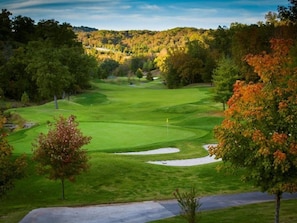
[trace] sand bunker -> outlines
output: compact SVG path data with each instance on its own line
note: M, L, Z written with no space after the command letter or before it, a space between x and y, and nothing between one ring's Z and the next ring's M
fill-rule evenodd
M222 160L220 159L215 159L215 157L210 157L209 155L204 157L198 158L187 159L175 160L156 161L150 161L147 163L153 164L171 166L193 166L207 164L217 162ZM209 145L205 145L202 147L208 151L209 146L217 145L215 144L207 144Z
M180 152L181 151L177 148L162 148L158 149L150 150L146 151L134 152L121 153L117 153L117 154L124 155L148 155L163 154L167 154Z
M177 160L173 160L153 161L148 161L147 163L160 165L173 166L193 166L207 164L217 162L222 160L220 159L215 159L215 157L210 157L208 154L208 156L197 158L185 159ZM145 155L164 154L175 153L181 151L177 148L162 148L158 149L146 151L138 152L116 153L118 154L125 155ZM209 146L217 145L215 144L207 144L209 145L205 145L202 147L208 151Z

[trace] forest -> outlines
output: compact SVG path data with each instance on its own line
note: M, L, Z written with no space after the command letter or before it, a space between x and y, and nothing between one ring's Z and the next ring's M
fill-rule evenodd
M14 17L11 12L3 8L0 17L0 47L1 51L0 60L0 95L2 100L12 100L41 103L45 101L59 98L82 91L90 87L90 80L97 78L103 79L118 76L129 76L146 77L147 81L153 81L153 76L159 74L167 88L177 88L196 83L211 83L216 85L216 100L223 103L231 96L232 87L237 78L249 82L258 82L258 77L244 59L247 54L258 54L264 51L270 53L270 39L290 39L295 40L297 36L296 13L296 2L291 0L291 7L278 6L278 13L268 12L265 17L265 21L260 21L256 24L247 25L235 22L231 24L229 28L220 26L216 29L201 29L186 27L182 27L161 31L139 30L116 31L112 30L98 30L87 27L74 27L66 23L61 24L54 20L42 20L37 23L29 17L19 15Z

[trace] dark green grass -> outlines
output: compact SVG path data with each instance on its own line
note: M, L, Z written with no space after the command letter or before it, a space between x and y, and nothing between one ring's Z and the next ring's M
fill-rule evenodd
M55 110L52 102L39 106L9 110L19 114L28 121L38 123L35 127L14 133L9 136L9 142L14 146L16 154L27 153L29 164L27 177L17 182L15 188L5 197L0 202L0 222L17 222L27 213L34 208L52 206L74 206L109 203L161 199L173 199L173 191L177 188L188 188L195 186L203 195L232 193L255 190L251 186L240 182L240 175L226 175L216 170L217 164L189 167L170 167L148 164L147 161L156 160L195 158L207 155L206 151L202 148L203 144L215 142L212 131L213 127L221 122L220 105L212 102L209 88L202 86L173 90L163 89L160 83L139 84L135 86L112 84L96 82L92 91L72 97L68 100L59 100L59 110ZM85 147L89 152L91 166L88 172L78 176L75 183L66 183L66 200L60 200L61 188L60 182L50 181L43 176L38 176L34 168L35 164L31 159L31 144L40 132L47 132L47 121L52 121L59 115L67 116L71 114L75 115L80 123L79 127L87 135L91 135L93 139L90 144ZM159 155L141 156L126 156L115 154L113 152L149 150L163 147L176 147L180 149L179 153Z

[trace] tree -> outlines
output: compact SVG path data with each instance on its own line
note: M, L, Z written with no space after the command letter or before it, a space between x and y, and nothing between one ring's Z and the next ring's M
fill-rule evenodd
M55 48L50 46L46 46L46 45L39 41L30 44L30 48L31 56L30 61L26 69L27 72L31 73L33 81L35 81L40 95L45 98L53 97L55 104L55 108L58 109L58 104L57 99L68 87L72 81L72 77L69 71L69 67L64 63L63 59L65 55L63 55L64 52L63 47L59 48Z
M286 21L292 23L296 23L297 21L297 0L289 0L289 1L291 5L287 7L283 6L278 6L278 10L279 16L278 14L279 18L283 21Z
M192 81L189 83L206 82L210 82L211 80L211 74L213 70L215 67L215 62L207 46L202 42L197 40L189 41L186 45L186 51L190 58L189 57L188 67L187 65L189 76L192 76Z
M135 74L138 69L143 67L144 59L141 57L132 57L131 60L130 68L133 73Z
M275 25L279 24L278 17L277 13L269 11L265 16L266 21L266 25Z
M28 96L27 92L24 92L21 97L21 101L24 105L28 105L28 104L30 100L29 96Z
M13 158L13 153L12 155L13 147L7 142L6 135L6 134L4 130L4 125L6 121L6 118L1 115L0 116L0 198L9 190L13 188L15 180L22 178L25 174L25 169L27 165L26 161L26 157L24 155L16 159Z
M116 68L120 67L119 66L119 63L116 61L112 59L106 59L102 62L101 63L99 67L101 72L100 73L100 78L104 79L111 75L115 72Z
M255 72L259 75L260 81L257 83L251 83L247 84L241 81L236 82L233 95L228 102L229 107L225 113L225 118L221 125L215 128L215 135L218 140L218 146L210 148L210 154L222 159L226 163L230 163L232 167L245 169L245 180L252 182L254 185L260 187L262 191L267 191L275 195L276 206L275 207L275 223L279 222L280 199L283 192L293 192L297 190L297 122L296 118L297 112L297 73L296 62L290 55L289 50L292 45L292 40L275 39L271 39L271 46L272 52L255 55L248 55L245 60L253 67Z
M136 75L139 79L139 80L143 77L143 73L141 69L139 68L138 68L135 74L136 74Z
M233 92L233 85L235 84L236 80L240 79L240 74L239 69L230 58L222 58L218 63L218 64L217 68L213 71L213 75L214 93L214 100L223 104L223 110L225 110L226 104L230 97L232 96Z
M35 32L34 20L28 17L27 17L18 16L14 18L12 22L13 32L13 37L16 42L23 43L25 44L32 40L34 36Z
M90 87L90 85L89 81L93 78L98 75L98 64L95 58L91 56L84 53L82 48L80 47L71 47L67 48L62 48L63 50L61 60L64 65L68 67L68 69L70 76L69 81L70 81L63 90L69 95L70 93L74 93L79 92L84 89L86 89Z
M75 180L75 176L88 169L88 158L86 150L81 149L81 147L89 143L91 139L91 137L84 136L78 128L78 124L75 120L76 116L70 115L67 119L62 116L61 115L51 127L47 134L41 133L40 134L33 145L33 160L38 162L37 169L40 174L48 175L48 178L54 180L60 180L62 185L62 199L65 199L64 184L67 179L72 182Z
M10 18L10 16L13 14L6 9L2 9L2 12L0 14L0 41L6 41L11 39L12 37L12 22Z
M146 78L148 81L153 81L154 80L153 75L150 70L148 73L147 71Z
M168 56L163 58L164 60L162 66L162 74L165 80L165 82L167 86L169 89L178 88L181 84L181 78L177 69L178 68L184 63L186 55L182 50L178 49L172 49L168 52Z

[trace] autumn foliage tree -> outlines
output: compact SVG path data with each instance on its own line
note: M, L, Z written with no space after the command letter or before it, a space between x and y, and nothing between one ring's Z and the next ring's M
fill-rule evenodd
M233 167L246 169L244 179L251 182L256 186L260 187L262 191L266 191L275 195L276 206L275 209L275 223L279 222L280 201L282 193L287 192L295 192L297 189L297 121L296 117L297 113L297 72L296 61L290 55L290 48L293 44L292 40L276 39L271 39L271 52L257 55L248 55L246 58L247 63L254 68L254 71L259 75L260 81L256 83L251 83L247 84L241 81L237 81L234 87L234 93L228 102L229 107L225 112L225 118L221 125L215 128L215 135L218 140L218 146L210 148L210 153L218 158L222 158L225 163L229 163Z
M57 180L61 180L62 188L62 199L65 199L64 186L65 180L68 180L72 182L75 180L75 176L88 169L88 158L86 150L81 149L81 147L89 143L91 139L91 137L84 136L78 128L78 124L75 120L75 116L71 115L67 119L61 115L51 127L47 134L42 133L41 132L33 146L33 160L37 161L38 163L37 169L39 173L48 175L49 179Z
M14 187L14 184L15 180L19 179L23 177L24 177L25 171L25 167L27 166L26 159L24 155L16 159L13 158L13 148L8 142L6 138L6 134L4 130L4 125L6 121L5 116L4 118L1 114L0 117L0 197L1 197L6 194L6 192Z

